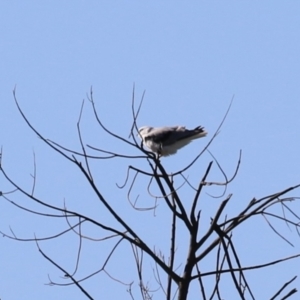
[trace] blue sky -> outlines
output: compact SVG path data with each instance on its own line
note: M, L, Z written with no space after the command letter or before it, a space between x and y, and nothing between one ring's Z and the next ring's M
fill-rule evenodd
M138 126L184 125L188 127L205 126L210 137L219 125L234 94L233 105L219 135L210 148L228 173L233 174L240 148L243 152L242 163L238 176L226 192L235 194L227 212L232 213L245 206L252 197L260 197L299 183L300 71L300 3L277 1L217 1L146 3L138 1L25 1L1 2L0 16L1 58L0 100L1 104L0 139L3 150L3 165L12 177L24 188L31 189L34 151L37 164L37 195L53 204L62 205L65 200L68 208L77 209L91 216L110 219L99 204L76 168L51 151L25 125L14 104L12 91L17 85L17 95L20 105L32 123L43 135L68 147L79 150L76 125L82 101L93 85L95 103L103 122L113 131L125 137L129 134L131 122L131 96L134 83L138 100L146 89L145 101L138 121ZM3 238L1 242L0 273L0 299L55 299L85 299L75 287L66 288L46 286L48 273L54 281L62 281L60 272L43 259L33 243L20 243ZM125 218L143 234L149 235L153 246L164 248L164 235L157 235L168 223L163 217L167 212L162 204L156 216L144 213L138 215L130 210L125 191L116 190L115 183L123 183L129 162L122 160L93 162L93 170L100 188L116 209L125 213ZM235 234L239 241L241 257L249 264L299 253L299 238L284 227L283 232L293 240L294 249L276 237L260 218ZM20 237L33 237L34 232L40 236L57 232L67 224L47 221L18 210L2 200L0 212L0 230L8 232L10 225ZM86 101L82 123L85 142L98 147L137 155L136 150L126 147L105 135L95 123L90 105ZM272 295L277 286L299 273L299 260L280 266L264 290L260 289L263 275L254 272L249 274L262 299ZM72 268L74 264L76 240L71 237L41 244L48 254ZM97 300L102 295L110 295L112 299L129 298L124 287L112 282L102 275L85 286ZM164 159L163 164L171 172L178 170L203 148L207 140L198 140L174 156ZM102 250L101 244L87 243L81 271L84 275L102 260L107 250ZM204 196L202 202L203 220L209 219L222 200ZM206 153L195 169L188 173L190 180L196 185L211 158ZM141 179L133 194L149 204L152 200L144 194L147 184ZM129 281L131 277L126 271L127 262L115 260L111 265L112 273L124 262L124 270L121 275ZM250 250L250 239L257 239L257 232L265 242ZM15 195L10 198L33 208L39 208L22 197ZM12 188L0 177L0 190L7 191ZM212 173L218 181L222 178L215 167ZM191 192L185 188L187 200ZM183 242L178 251L185 251ZM235 296L228 291L228 300ZM296 202L293 207L300 210ZM220 192L216 189L206 191Z

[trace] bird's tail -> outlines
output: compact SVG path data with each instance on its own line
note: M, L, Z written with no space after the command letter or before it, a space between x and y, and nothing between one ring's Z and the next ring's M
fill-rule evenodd
M193 131L195 135L194 134L194 138L199 138L203 137L207 135L207 131L205 131L204 127L200 126L199 126L197 127L193 130Z

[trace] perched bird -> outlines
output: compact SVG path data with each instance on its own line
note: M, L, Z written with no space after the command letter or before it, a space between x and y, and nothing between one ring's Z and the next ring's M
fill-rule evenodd
M168 156L176 153L178 149L182 148L188 144L193 140L206 136L207 134L203 127L199 126L194 129L189 130L182 126L166 127L159 127L155 128L146 126L142 126L144 127L139 128L138 133L143 142L151 151L155 153L159 156Z

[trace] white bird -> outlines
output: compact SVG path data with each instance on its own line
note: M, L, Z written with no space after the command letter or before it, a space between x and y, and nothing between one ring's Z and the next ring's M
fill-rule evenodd
M159 156L168 156L174 154L181 148L189 144L192 140L197 139L203 137L207 135L207 133L202 126L199 126L194 129L189 130L182 126L166 127L159 127L155 128L147 126L142 126L144 127L139 128L138 133L143 142L151 151L155 153Z

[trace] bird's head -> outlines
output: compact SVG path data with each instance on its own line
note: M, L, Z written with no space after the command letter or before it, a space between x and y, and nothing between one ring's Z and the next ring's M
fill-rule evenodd
M150 132L152 128L152 127L147 126L143 126L139 128L138 131L137 136L139 136L142 140L143 138L143 136Z

